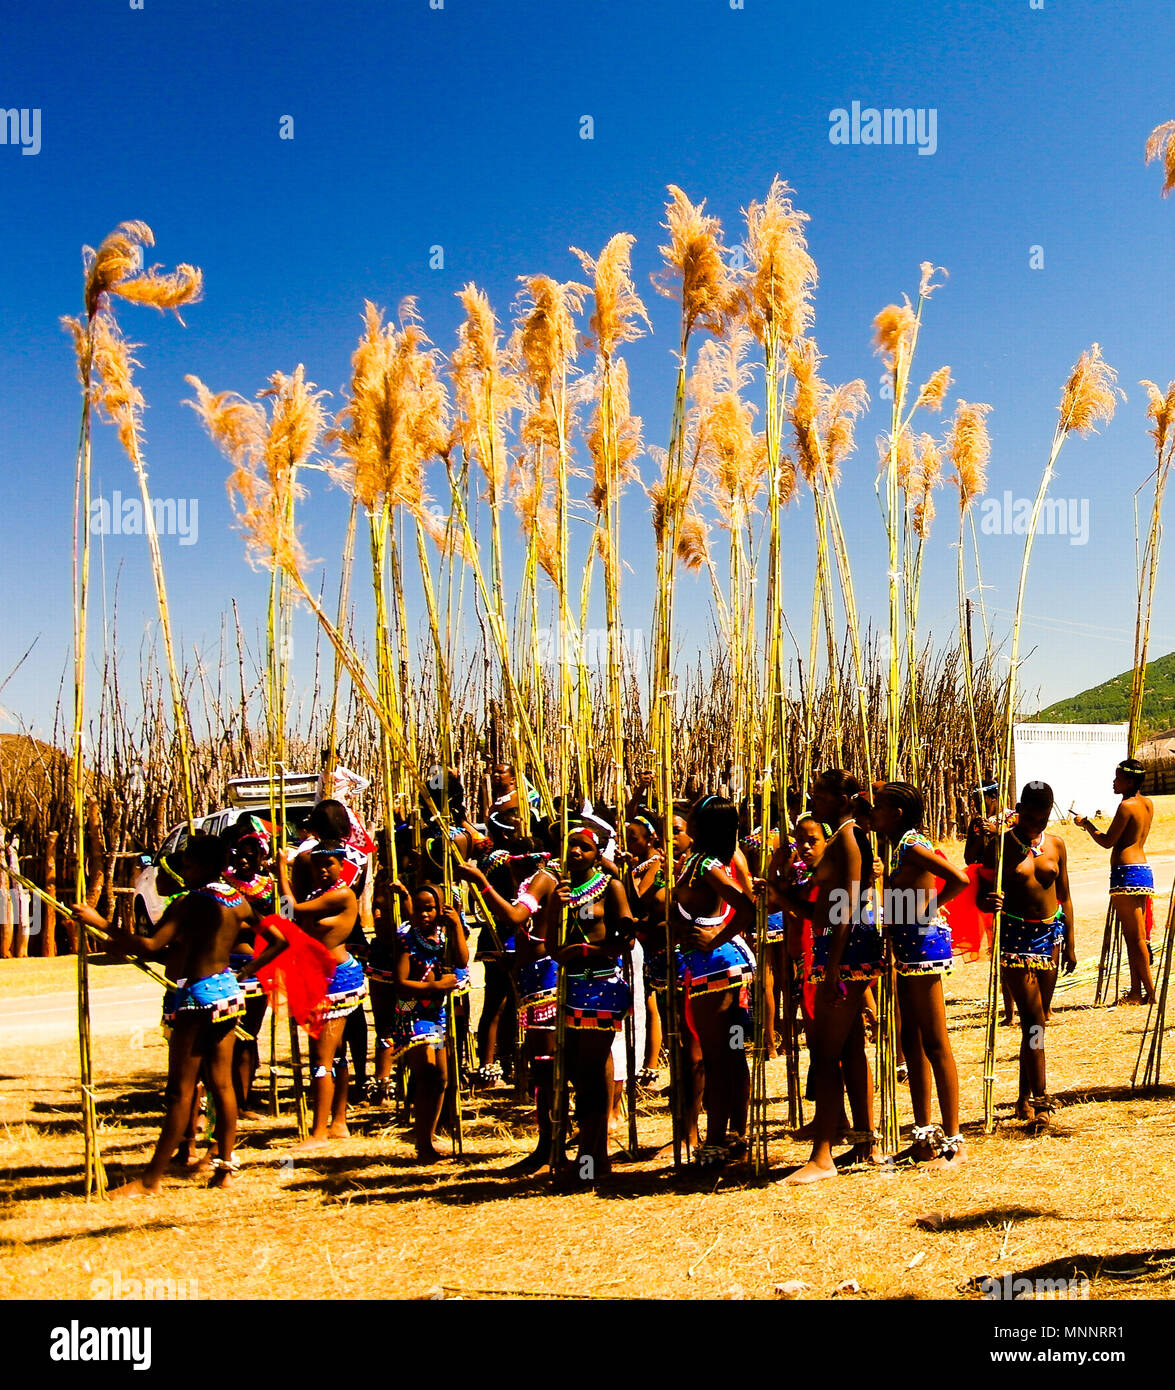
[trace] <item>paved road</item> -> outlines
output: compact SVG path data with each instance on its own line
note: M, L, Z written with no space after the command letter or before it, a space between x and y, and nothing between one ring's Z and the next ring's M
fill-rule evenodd
M0 1046L43 1044L76 1039L76 994L73 990L0 1000ZM93 988L91 992L91 1029L96 1034L131 1035L140 1029L159 1028L161 989L145 979L141 984Z
M0 1000L0 1047L72 1040L76 1038L76 999L73 990ZM140 1030L159 1028L161 990L146 979L140 984L94 988L91 997L91 1027L95 1033L129 1036ZM1082 956L1088 956L1093 941L1100 943L1108 883L1108 854L1105 863L1070 873L1079 933L1086 945ZM1152 858L1160 900L1165 902L1175 868L1175 854L1160 854ZM1156 911L1157 922L1163 921L1165 908Z

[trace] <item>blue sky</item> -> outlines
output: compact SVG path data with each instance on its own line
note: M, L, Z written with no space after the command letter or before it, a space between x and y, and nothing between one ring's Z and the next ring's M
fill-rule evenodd
M675 306L652 292L666 184L678 183L738 236L739 211L780 173L810 218L810 244L820 269L816 331L831 381L863 376L874 398L840 494L863 609L884 611L882 535L874 494L875 438L889 421L870 340L873 315L917 286L919 261L945 265L951 277L927 307L919 366L952 365L958 395L992 403L992 493L1033 494L1047 452L1061 385L1081 350L1098 340L1129 398L1102 435L1065 445L1053 495L1088 501L1088 544L1046 534L1037 541L1027 599L1025 687L1051 701L1130 665L1134 539L1131 498L1152 460L1139 379L1174 377L1175 203L1160 200L1161 173L1141 157L1150 128L1173 115L1168 58L1175 17L1168 0L1113 6L1093 0L793 5L771 0L652 0L551 5L547 0L396 0L374 3L79 3L9 8L0 58L0 106L42 110L42 148L34 158L0 146L4 291L0 299L0 455L10 518L1 559L6 601L0 679L36 636L35 654L0 695L3 728L47 726L69 647L69 534L77 400L71 353L57 319L80 306L80 249L129 217L154 227L159 262L193 261L205 270L206 297L179 323L127 305L120 317L140 350L152 491L200 502L198 543L162 540L178 635L214 657L222 615L236 596L251 633L261 621L267 580L246 566L224 492L225 465L182 402L185 372L251 395L272 371L304 362L310 379L337 393L345 381L365 296L389 308L413 293L436 345L452 347L459 287L475 280L505 317L522 273L579 277L569 244L597 252L616 230L635 233L634 271L657 331L629 349L635 407L650 443L665 443L672 403ZM829 144L829 111L852 104L936 109L938 150ZM130 663L155 614L143 539L108 535L94 578L120 599L120 646ZM945 637L954 621L953 498L944 491L924 579L923 626ZM627 624L647 627L651 550L645 498L634 488L624 502ZM303 535L332 591L348 504L315 479ZM802 499L787 520L788 616L805 645L811 574L810 506ZM1022 538L983 536L988 602L1005 613L1013 607ZM96 491L133 491L130 467L107 428L95 449ZM1175 647L1175 619L1167 619L1173 556L1158 584L1153 655ZM708 581L681 581L702 640ZM306 620L298 670L305 683L313 635ZM294 140L278 139L282 116L294 116ZM444 269L428 268L432 246L444 246ZM1043 247L1044 269L1029 269L1030 247ZM594 118L594 139L580 139L581 116Z

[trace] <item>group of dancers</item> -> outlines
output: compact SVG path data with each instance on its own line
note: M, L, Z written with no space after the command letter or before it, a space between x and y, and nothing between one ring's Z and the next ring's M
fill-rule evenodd
M471 822L460 776L436 769L415 821L370 834L342 800L319 801L294 844L283 844L271 821L246 813L221 836L195 834L160 872L172 875L170 902L149 935L134 935L79 904L74 917L109 933L120 953L163 958L171 988L164 1001L170 1060L161 1135L145 1171L118 1191L132 1196L160 1191L170 1161L193 1136L194 1098L202 1082L213 1103L212 1185L232 1185L238 1113L252 1114L258 1038L268 1005L281 997L311 1038L307 1150L347 1138L351 1102L387 1103L400 1064L408 1075L418 1160L435 1163L447 1099L470 1085L491 1088L505 1078L498 1057L524 1072L534 1099L535 1147L514 1169L532 1173L549 1166L572 1183L596 1183L609 1174L622 1092L638 1081L649 1099L663 1093L665 1049L673 1048L675 1131L693 1162L711 1170L747 1161L751 1045L774 1057L798 1028L807 1044L811 1155L786 1180L804 1185L882 1160L868 1047L877 1030L877 988L885 970L893 970L901 1079L908 1083L915 1125L901 1161L938 1169L967 1161L942 981L958 952L997 911L1005 1005L1022 1029L1016 1116L1039 1132L1050 1122L1044 1038L1058 972L1075 969L1074 920L1064 839L1047 831L1055 797L1045 782L1026 783L1013 810L997 816L989 788L981 788L959 867L926 837L923 794L905 781L862 786L844 769L826 769L766 827L755 824L752 804L706 794L661 813L646 773L620 817L585 802L545 819L524 780L502 764L492 769L483 823ZM1121 803L1107 832L1076 818L1111 854L1111 901L1122 925L1136 1000L1151 992L1146 926L1153 887L1144 847L1152 813L1140 764L1128 759L1115 772ZM471 942L484 971L476 1069L468 1065ZM366 1070L368 996L376 1039L374 1077L356 1093L347 1054ZM755 976L765 994L756 1041ZM573 1126L560 1103L574 1097Z

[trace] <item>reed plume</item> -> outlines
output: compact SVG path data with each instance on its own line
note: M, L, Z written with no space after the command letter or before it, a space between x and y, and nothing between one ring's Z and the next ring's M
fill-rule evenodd
M142 448L141 414L146 404L134 381L134 368L141 364L132 356L133 346L123 336L108 302L110 295L175 311L198 298L203 284L199 270L183 265L172 276L141 268L142 246L154 244L146 223L123 223L87 260L86 296L94 400L108 420L116 426L118 437L134 468L143 509L143 528L147 541L168 666L177 739L179 745L189 828L193 825L190 739L184 693L176 664L164 572ZM79 330L71 324L76 344Z
M1145 697L1146 677L1154 589L1157 578L1161 533L1161 516L1163 500L1175 446L1175 382L1169 383L1165 391L1148 379L1141 382L1148 393L1147 417L1153 422L1149 433L1155 449L1154 487L1148 536L1138 560L1136 620L1128 742L1132 757L1139 741ZM1136 536L1138 527L1136 494Z
M395 723L409 759L415 762L417 721L411 707L409 649L402 568L395 526L398 508L419 521L426 507L425 464L449 449L448 394L440 376L439 357L424 333L412 298L400 305L399 323L385 322L382 311L370 301L364 302L364 330L353 354L347 401L327 436L343 458L351 489L367 512L376 618L377 684L390 722ZM394 757L397 742L381 732L381 785L385 825L394 825L398 804L406 796L409 773ZM389 583L395 615L394 626L389 611Z
M597 544L604 562L607 645L607 701L613 775L612 791L620 816L626 803L625 762L621 676L623 630L620 603L620 560L619 499L623 486L637 476L635 460L641 451L641 420L631 414L627 364L615 354L620 345L635 340L651 327L644 304L637 295L631 276L631 250L636 239L626 232L613 235L596 260L576 248L571 248L593 280L594 309L590 319L587 346L596 350L597 407L586 440L596 470L590 501L597 513Z
M1146 142L1145 153L1147 165L1161 157L1164 167L1164 182L1161 192L1165 199L1175 187L1175 120L1158 124L1151 132Z
M955 471L952 480L958 491L959 509L959 525L957 547L957 589L959 640L962 657L964 688L977 788L983 784L984 779L975 707L974 678L974 660L966 594L964 522L970 517L972 501L986 491L991 445L986 419L992 407L959 399L944 444L945 453ZM977 543L975 549L976 582L982 590Z
M831 574L834 556L854 669L857 709L865 779L871 782L872 754L864 659L852 573L836 500L836 487L840 477L840 465L855 449L855 425L869 398L860 378L831 389L819 375L820 354L814 339L804 339L794 345L789 358L795 385L791 402L791 422L800 470L813 492L817 556L809 653L809 680L805 689L805 729L813 731L815 714L814 668L816 659L819 612L823 618L837 752L842 740L839 671ZM801 787L806 787L811 772L813 747L810 737L805 743Z
M764 426L767 467L767 583L765 592L763 665L764 721L759 748L759 817L765 846L770 835L772 810L777 800L783 803L781 833L789 830L785 796L777 799L775 792L789 783L783 662L783 566L781 512L784 496L794 490L794 468L786 479L782 440L787 408L788 353L808 330L813 320L812 299L817 279L816 264L808 252L804 230L807 217L792 206L789 187L776 176L763 203L752 202L745 211L746 234L744 245L748 266L740 288L748 325L764 353ZM754 1171L764 1173L767 1163L766 1072L767 1000L761 976L755 994L756 1042L752 1055L750 1142ZM767 906L765 897L758 904L756 939L761 956L766 952ZM789 1071L789 1109L799 1103Z
M791 189L777 174L763 203L752 201L745 213L747 231L745 249L750 268L743 291L748 325L758 341L765 344L776 338L783 353L808 332L814 316L812 298L818 278L816 263L808 251L804 229L808 215L795 209L789 196Z
M695 206L678 186L669 184L670 201L666 206L666 229L669 233L669 243L659 247L666 268L652 281L661 294L678 299L681 306L681 337L684 345L698 325L719 337L736 302L738 287L723 254L721 222L717 218L704 214L705 200Z
M191 768L186 713L174 657L161 558L142 456L140 416L146 404L134 381L135 358L116 321L109 301L114 297L175 311L199 298L203 279L196 268L183 264L170 274L143 269L143 247L154 245L154 236L146 222L130 221L120 224L94 249L83 247L83 320L64 320L72 337L82 390L82 418L75 474L73 552L74 647L74 742L72 768L77 900L85 902L84 767L82 748L89 571L92 435L91 409L95 405L116 426L120 442L132 461L139 485L152 570L167 656L181 760L189 833L192 828ZM78 933L78 1026L85 1153L85 1193L105 1195L106 1179L98 1144L96 1108L93 1094L86 931Z

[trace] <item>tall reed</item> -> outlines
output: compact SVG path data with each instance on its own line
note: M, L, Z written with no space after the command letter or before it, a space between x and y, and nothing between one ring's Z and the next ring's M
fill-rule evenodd
M1097 343L1082 353L1064 386L1052 442L1028 524L1020 570L1009 658L1009 672L1004 694L1002 741L998 780L1000 809L1014 803L1014 789L1010 786L1013 728L1015 718L1021 621L1031 551L1044 501L1061 448L1070 433L1087 436L1098 422L1112 420L1120 393L1115 388L1116 373L1102 358ZM1000 933L1002 912L994 914L987 1002L983 1082L985 1131L994 1130L994 1076L997 1012L1000 1002ZM1002 890L1006 834L999 834L995 885Z

